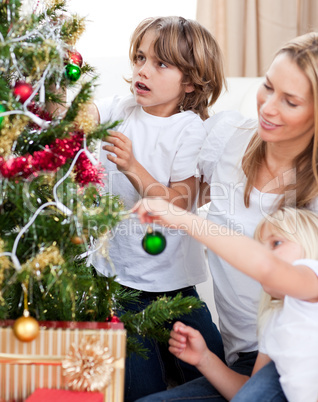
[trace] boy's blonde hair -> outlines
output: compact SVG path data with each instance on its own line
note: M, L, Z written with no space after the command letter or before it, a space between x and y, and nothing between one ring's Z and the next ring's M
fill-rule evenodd
M262 238L262 232L265 226L270 225L273 229L273 233L278 233L288 240L299 244L303 247L304 253L303 258L313 259L318 260L318 215L315 213L307 209L299 209L288 207L279 209L262 220L257 226L253 237L260 242ZM269 294L263 291L259 306L258 317L258 325L260 332L274 308L275 309L283 306L283 301L272 298Z
M158 59L163 62L177 67L183 74L183 85L190 84L194 85L194 91L190 93L183 93L179 102L179 107L182 106L183 110L191 110L199 115L204 120L209 117L208 108L213 105L221 93L223 85L226 87L222 53L216 41L213 37L210 32L197 22L193 20L186 19L182 17L171 16L169 17L147 18L140 23L135 30L131 39L129 56L132 64L136 63L136 55L144 34L150 30L155 33L154 46L154 51ZM132 79L127 79L127 83L132 83Z

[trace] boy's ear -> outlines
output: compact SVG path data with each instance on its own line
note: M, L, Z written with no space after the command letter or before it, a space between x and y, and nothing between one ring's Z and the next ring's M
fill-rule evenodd
M190 93L194 91L194 85L192 84L186 84L185 89L185 93Z

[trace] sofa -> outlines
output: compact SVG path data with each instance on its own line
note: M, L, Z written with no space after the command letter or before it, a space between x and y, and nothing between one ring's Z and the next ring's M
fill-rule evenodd
M229 77L227 80L227 90L224 90L217 101L210 110L211 114L226 110L237 110L247 117L257 117L256 98L256 93L258 88L263 81L263 77ZM94 66L99 77L95 90L95 98L106 97L116 95L124 95L129 93L129 86L122 77L130 77L130 66L129 61L125 58L120 57L114 58L94 57L88 61L90 65ZM201 297L207 304L213 317L215 323L218 324L218 316L215 308L213 292L213 284L211 275L207 281L197 286L198 291ZM200 215L205 215L207 206L199 210Z

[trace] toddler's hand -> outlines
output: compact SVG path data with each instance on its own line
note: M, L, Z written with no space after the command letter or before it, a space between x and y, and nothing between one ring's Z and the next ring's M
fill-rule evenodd
M173 329L170 334L169 345L169 351L177 357L186 362L195 366L199 365L201 361L204 357L209 351L205 342L205 341L200 332L189 326L187 326L180 322L176 322L173 327Z
M184 214L186 211L174 206L174 205L158 197L159 198L145 198L140 201L134 206L132 210L137 213L141 223L150 223L154 222L160 224L164 226L168 226L172 228L177 228L177 226L174 222L174 213Z

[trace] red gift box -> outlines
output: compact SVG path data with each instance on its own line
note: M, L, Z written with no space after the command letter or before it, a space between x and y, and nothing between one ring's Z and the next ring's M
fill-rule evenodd
M78 402L82 401L89 402L104 402L104 394L97 392L84 392L70 391L54 389L37 389L31 396L26 399L26 402L44 402L42 401L49 402L71 402L75 401Z

